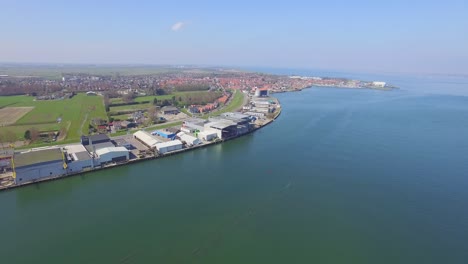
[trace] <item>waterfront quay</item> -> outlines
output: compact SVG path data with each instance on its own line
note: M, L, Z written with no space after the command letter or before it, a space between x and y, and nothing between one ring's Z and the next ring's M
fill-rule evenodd
M277 99L269 96L268 92L249 96L240 112L228 112L205 119L199 118L193 118L187 119L180 125L152 131L140 130L120 136L110 137L106 134L98 134L82 136L79 143L30 149L18 151L2 151L0 159L3 170L0 174L0 190L4 190L47 181L56 180L93 171L128 165L133 163L157 159L204 147L234 139L253 132L273 122L281 114L281 107Z

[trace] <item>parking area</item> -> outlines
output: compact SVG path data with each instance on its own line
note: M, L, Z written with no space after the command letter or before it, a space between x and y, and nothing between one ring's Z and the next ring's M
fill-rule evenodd
M186 114L182 112L179 113L174 115L175 114L161 114L158 116L165 118L168 122L172 121L176 121L188 118L189 116Z

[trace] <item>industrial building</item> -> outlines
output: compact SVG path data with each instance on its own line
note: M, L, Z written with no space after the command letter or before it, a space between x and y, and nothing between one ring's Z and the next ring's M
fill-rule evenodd
M233 122L229 120L222 120L220 121L212 122L205 124L204 129L205 130L214 130L217 134L218 138L223 139L225 139L236 136L238 135L237 130L237 123Z
M228 119L243 120L249 122L251 119L252 118L248 115L236 112L226 112L221 114L221 117Z
M270 108L259 108L255 107L251 110L258 113L261 113L266 114L271 112Z
M246 133L250 131L252 124L251 122L256 118L244 114L238 113L226 113L221 117L217 117L209 118L210 121L214 122L218 122L231 123L236 124L237 128L237 134L235 135L241 135Z
M13 157L14 153L14 150L12 149L1 149L0 152L0 173L3 172L10 171L12 166L11 161Z
M79 144L69 145L64 147L63 152L64 150L67 166L67 172L74 173L92 169L94 166L92 157L83 145Z
M164 138L171 139L175 138L176 134L176 133L173 132L166 129L167 130L160 130L154 131L150 134L155 135L157 135Z
M81 144L85 146L88 145L93 144L97 144L101 143L110 142L110 138L105 134L98 134L94 135L86 136L81 136Z
M211 141L217 138L218 138L218 133L214 130L207 129L207 130L202 131L197 134L198 138L203 140L206 141Z
M182 132L181 132L177 134L177 135L183 143L184 143L189 146L192 146L197 145L202 143L200 139L197 138L190 135L188 135Z
M81 138L81 142L88 152L93 153L98 150L103 148L114 147L115 145L113 144L108 136L104 134L95 134L97 135L83 136Z
M268 97L269 95L269 90L267 89L256 89L255 93L255 97Z
M203 119L198 118L194 118L184 121L182 128L188 128L196 130L201 131L204 129L204 125L209 122L208 121Z
M160 154L164 154L169 152L179 150L183 148L183 145L181 141L179 140L172 140L174 141L170 141L156 144L155 146L157 150Z
M125 139L119 138L114 140L114 145L118 147L124 147L129 150L132 149L133 149L133 147L131 143L126 141Z
M150 134L148 132L140 130L141 131L138 131L133 134L134 138L141 142L142 143L149 148L153 148L157 145L156 144L160 143L160 141Z
M270 103L269 101L257 100L256 101L252 101L252 103L253 103L255 107L260 108L268 108L270 107Z
M244 114L248 114L248 115L262 118L265 117L265 113L253 112L247 112Z
M97 163L101 165L103 164L110 163L127 161L129 158L129 150L124 147L108 147L110 148L105 148L97 150L96 152L97 158L96 156Z
M176 115L176 114L180 113L179 109L177 107L171 106L165 106L163 107L162 107L160 112L165 115L172 114Z
M185 126L181 127L180 131L184 132L185 133L191 134L196 132L197 131L195 128L187 127L183 127Z
M238 125L248 125L251 121L252 120L249 115L247 118L248 119L241 119L233 117L210 117L209 120L211 122L229 122L234 123Z
M66 172L67 165L64 159L64 155L60 148L55 148L49 149L18 153L14 155L13 163L15 183L18 184L34 181L48 177L65 175L67 171Z

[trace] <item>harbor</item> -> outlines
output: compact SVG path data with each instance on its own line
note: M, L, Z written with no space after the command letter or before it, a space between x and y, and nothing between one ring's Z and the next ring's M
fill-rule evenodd
M205 119L195 117L186 120L180 125L149 132L142 130L120 136L110 137L105 134L98 134L81 137L80 143L38 148L21 151L12 151L3 154L3 160L7 160L6 164L11 166L10 170L5 169L0 175L1 182L0 191L49 181L62 179L81 174L144 162L151 161L218 144L250 134L270 124L281 114L281 107L278 100L272 97L266 91L252 96L242 108L242 112L228 112Z

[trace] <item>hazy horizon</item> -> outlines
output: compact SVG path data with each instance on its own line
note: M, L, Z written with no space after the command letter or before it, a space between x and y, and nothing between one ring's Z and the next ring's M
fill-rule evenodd
M390 3L374 3L366 1L313 3L300 1L284 3L256 3L244 1L225 3L207 1L167 3L156 3L145 1L135 4L107 1L96 3L87 0L77 3L63 3L59 1L19 1L3 3L0 21L4 25L0 55L0 63L39 64L149 65L196 65L212 67L250 67L314 69L361 72L392 73L468 74L468 30L467 5L462 1L448 1L441 3L435 1L415 2L394 1Z

